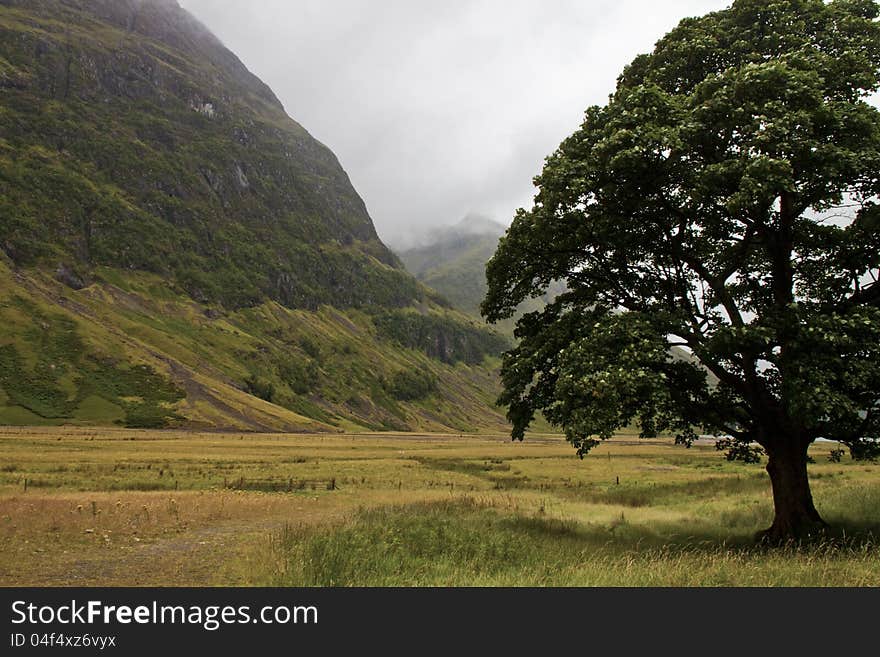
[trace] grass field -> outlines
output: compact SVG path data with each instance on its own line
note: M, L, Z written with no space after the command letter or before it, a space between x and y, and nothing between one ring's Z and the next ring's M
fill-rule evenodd
M641 441L624 435L601 446L581 462L567 443L555 436L535 436L523 443L512 443L504 436L207 434L103 429L0 429L0 585L232 585L357 586L361 585L758 586L880 585L880 465L828 460L833 445L815 445L810 475L818 509L835 527L834 536L814 545L771 550L754 546L752 534L771 523L769 479L761 466L728 463L710 444L686 450L665 440Z

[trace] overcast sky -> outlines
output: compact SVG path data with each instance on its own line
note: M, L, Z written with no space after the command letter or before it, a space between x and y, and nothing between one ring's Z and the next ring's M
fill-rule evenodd
M544 158L578 127L587 106L605 103L622 68L638 54L647 51L682 18L727 7L728 0L348 0L182 0L181 4L208 26L251 70L273 88L291 116L334 151L365 201L382 239L393 245L403 244L432 227L455 223L469 213L482 213L508 225L518 207L530 207L533 194L532 178L540 172Z

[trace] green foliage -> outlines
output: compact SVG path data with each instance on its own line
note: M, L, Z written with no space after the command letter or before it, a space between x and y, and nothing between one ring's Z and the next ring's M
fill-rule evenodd
M320 346L313 340L308 337L300 338L299 344L300 348L315 361L320 362L322 357Z
M875 461L880 459L880 442L876 439L864 439L856 441L851 441L848 445L850 452L852 458L857 461Z
M116 362L90 360L81 364L80 374L77 380L79 388L78 398L83 399L91 395L96 395L122 407L125 411L125 426L136 428L163 428L180 419L171 407L185 397L185 393L170 381L146 365L126 366Z
M463 224L444 233L439 233L431 244L401 252L400 256L407 269L421 281L447 298L455 307L471 314L478 314L480 303L487 291L485 276L485 267L497 247L499 237L504 233L504 227L499 224L488 224L485 233L471 234Z
M393 375L387 388L394 398L400 401L415 401L427 398L437 391L437 380L429 372L402 370Z
M34 306L21 297L15 297L10 305L33 318L29 328L25 332L25 339L31 343L35 362L30 366L14 343L0 346L0 388L4 390L12 405L18 405L45 419L57 419L69 417L79 400L61 387L62 378L69 377L73 369L71 365L77 361L82 350L82 343L76 331L76 325L67 317L60 315L48 315L38 312Z
M845 450L841 449L834 449L829 452L829 461L832 463L840 463L844 454L845 454Z
M43 361L30 371L13 345L4 345L0 350L0 386L6 393L10 401L44 418L49 419L68 417L76 405L58 385L58 377Z
M77 410L85 400L95 397L124 410L124 426L143 428L162 428L179 418L171 407L184 397L183 391L145 365L131 366L91 357L80 336L75 322L64 315L43 313L24 299L18 298L15 304L32 318L33 328L26 332L24 344L33 351L37 362L29 367L16 345L10 344L0 346L0 387L6 394L9 404L19 406L46 420L75 419Z
M669 382L687 382L691 387L704 384L705 376L691 364L672 359L665 339L656 334L650 318L633 314L623 315L597 316L595 324L565 347L559 359L554 392L557 401L547 409L546 416L551 421L565 426L568 437L583 456L597 443L588 436L598 435L600 439L608 439L620 428L631 424L638 416L642 429L642 437L655 437L660 429L676 429L679 442L689 443L696 437L685 413L675 413L676 409L686 408L693 399L680 396L680 387Z
M281 360L278 364L278 370L280 379L295 393L301 395L307 394L314 391L318 387L320 371L317 363L311 359L304 361L292 358Z
M739 3L728 10L685 22L626 70L608 106L589 108L584 125L547 161L534 210L521 211L489 267L491 287L483 308L491 320L508 316L523 298L547 286L556 276L569 281L571 292L543 314L520 322L521 348L508 359L508 403L554 408L560 421L589 411L595 397L575 375L608 376L613 358L639 353L610 384L616 408L646 405L649 429L667 429L701 419L715 428L768 442L778 433L811 439L875 426L878 382L878 286L862 283L875 268L880 235L874 223L875 169L880 160L880 113L860 99L878 87L880 28L868 19L877 14L873 3L813 2ZM663 373L668 336L678 336L721 382L712 390L694 368L681 367L667 385L682 394L663 402L662 421L654 428L650 419L657 417L657 385L633 386L634 378ZM815 214L840 204L844 195L857 206L853 220L840 227L818 220ZM565 338L586 341L529 362L542 343L566 322ZM633 414L625 411L615 421L596 416L577 431L604 435ZM529 399L533 377L545 377L559 392ZM776 408L783 412L786 426L766 426L756 417ZM562 411L553 404L574 394L583 401ZM571 378L561 379L556 371L570 370ZM790 30L792 21L805 29Z
M246 376L244 383L246 392L271 403L275 396L275 388L274 384L253 374Z
M761 459L765 452L762 448L749 442L728 437L719 439L716 443L716 450L725 452L728 461L737 461L749 464L756 464L761 462Z
M47 275L31 272L12 273L0 260L0 324L4 327L0 350L0 423L18 425L67 424L194 425L289 431L360 427L375 430L474 430L480 427L503 428L503 418L491 405L497 390L494 359L473 367L454 367L377 337L371 315L353 310L292 311L272 302L232 313L194 303L155 276L105 268L96 271L96 282L75 292ZM396 371L421 371L437 381L429 404L396 400L388 387ZM168 381L164 373L154 372L155 378L147 377L137 363L150 363L158 369L157 360L166 364L180 388ZM271 401L245 410L247 402L242 390ZM319 356L320 364L305 352Z
M122 6L99 12L93 2L74 7L56 0L41 0L18 7L0 6L0 81L15 79L15 84L3 84L3 139L0 155L0 247L17 265L56 268L63 262L87 273L99 266L154 272L170 280L194 299L242 309L272 298L292 308L406 306L424 294L380 241L361 201L333 155L287 116L274 96L216 41L204 37L202 28L170 6L140 10L135 31L129 30L130 8ZM145 85L143 70L156 72ZM207 102L217 109L212 115L203 110Z
M635 418L646 435L673 430L687 443L691 425L734 438L737 445L757 442L769 453L772 477L788 466L796 468L801 500L775 528L781 536L820 520L807 493L805 447L818 437L852 441L880 434L880 235L877 218L880 201L880 112L864 100L880 87L880 12L875 2L737 0L729 9L685 21L625 69L607 106L588 108L583 125L546 161L533 210L521 210L488 267L489 289L482 309L492 322L512 315L521 301L541 293L555 280L567 281L569 291L544 312L519 321L519 346L504 359L504 397L519 438L539 409L564 428L582 453ZM672 345L685 346L699 364L668 363Z
M471 323L465 323L448 315L434 314L425 314L404 310L379 313L373 319L381 337L394 341L405 347L422 351L431 357L445 363L453 364L462 361L468 364L479 364L488 356L500 354L508 345L507 341L501 336L487 329Z

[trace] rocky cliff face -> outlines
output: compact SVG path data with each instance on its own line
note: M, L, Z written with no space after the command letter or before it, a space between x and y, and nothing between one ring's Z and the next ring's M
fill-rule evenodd
M275 95L205 28L173 0L0 0L0 82L3 130L0 139L0 248L19 266L44 264L71 273L67 280L88 280L99 265L150 271L168 277L197 300L241 308L272 298L290 307L406 305L420 292L379 239L364 205L334 155L287 115Z

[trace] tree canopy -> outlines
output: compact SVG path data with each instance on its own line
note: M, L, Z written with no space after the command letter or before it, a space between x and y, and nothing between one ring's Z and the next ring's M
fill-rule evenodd
M625 425L639 423L644 437L671 431L687 444L700 432L729 437L735 450L756 442L768 453L777 519L765 535L776 540L811 533L824 525L814 506L807 476L807 447L820 436L864 447L880 437L880 112L867 101L880 88L880 9L870 0L736 0L729 9L685 20L624 70L607 105L588 108L583 125L550 156L535 182L538 192L531 210L520 210L486 270L490 288L482 308L491 322L510 317L522 300L541 294L553 280L565 280L569 290L543 311L522 317L517 327L518 346L504 356L502 403L508 406L514 437L520 439L538 411L562 427L581 455ZM674 348L684 349L694 358L674 358Z

